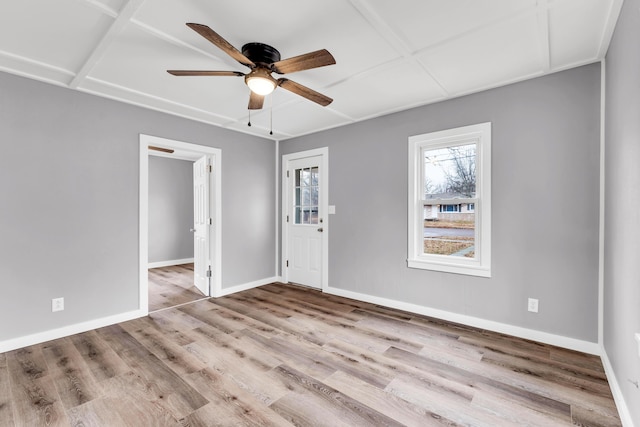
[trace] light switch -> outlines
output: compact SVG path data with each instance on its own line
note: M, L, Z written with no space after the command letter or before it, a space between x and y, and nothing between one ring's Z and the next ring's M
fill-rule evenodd
M635 335L635 339L638 345L638 357L640 357L640 333L636 333Z
M328 214L335 214L336 212L335 205L329 205L328 208Z

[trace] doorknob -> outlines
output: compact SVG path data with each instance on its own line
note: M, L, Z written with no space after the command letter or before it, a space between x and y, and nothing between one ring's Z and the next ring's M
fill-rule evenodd
M195 228L190 228L190 232L195 232L196 231Z
M319 232L323 232L323 227L321 227L316 230Z

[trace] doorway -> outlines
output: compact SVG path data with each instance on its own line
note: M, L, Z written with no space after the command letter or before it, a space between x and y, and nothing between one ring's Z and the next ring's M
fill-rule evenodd
M195 260L194 275L199 276L198 287L204 296L219 296L221 292L221 179L221 150L215 148L141 134L140 139L140 163L139 258L139 308L147 314L149 310L149 283L148 260L149 238L148 234L149 220L149 155L151 151L160 156L194 162L194 195L199 194L194 200L194 224L193 233L200 238L194 240ZM196 164L200 178L196 183ZM207 172L206 178L202 178L204 168ZM203 219L202 224L196 224L198 219Z
M282 162L282 205L283 216L282 231L282 275L285 281L323 290L328 287L328 233L329 229L328 212L328 147L284 155Z

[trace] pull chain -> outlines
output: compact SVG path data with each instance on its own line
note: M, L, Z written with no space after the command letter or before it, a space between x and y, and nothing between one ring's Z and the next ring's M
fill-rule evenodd
M251 109L247 110L249 111L248 126L249 127L251 127Z
M273 96L274 95L270 96L270 130L269 134L272 135L273 135Z

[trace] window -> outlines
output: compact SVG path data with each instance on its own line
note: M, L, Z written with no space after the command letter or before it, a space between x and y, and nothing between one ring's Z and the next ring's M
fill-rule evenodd
M491 122L409 137L409 189L408 206L409 216L408 239L408 267L490 277L491 193Z
M440 212L459 212L459 205L455 204L457 205L440 205Z
M318 167L310 167L312 168L295 169L295 224L318 224L319 187L318 176Z

